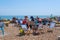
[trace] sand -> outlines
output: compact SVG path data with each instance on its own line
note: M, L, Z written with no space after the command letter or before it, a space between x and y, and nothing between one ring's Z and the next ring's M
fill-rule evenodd
M19 34L19 28L18 27L13 27L13 26L11 26L11 24L9 24L9 26L7 27L5 26L5 31L8 34L9 34L4 36L4 40L56 40L58 36L60 36L60 28L55 28L53 29L53 33L48 33L48 32L45 32L44 34L40 34L41 35L33 36L31 33L30 35L25 35L25 36L17 36ZM3 40L2 36L0 36L0 40ZM44 30L46 30L45 28ZM46 27L45 27L46 28Z

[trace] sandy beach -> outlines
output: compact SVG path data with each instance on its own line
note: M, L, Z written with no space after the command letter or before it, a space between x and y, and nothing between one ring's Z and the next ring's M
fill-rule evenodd
M55 28L53 29L53 33L48 33L48 32L45 32L44 34L40 34L41 35L33 36L31 33L30 35L25 35L25 36L17 36L19 34L19 28L18 27L13 27L13 26L11 26L11 24L8 27L5 27L5 32L7 35L4 36L4 40L56 40L58 36L60 36L60 28ZM0 36L0 40L2 40L3 39L2 36ZM43 29L46 30L46 29ZM46 27L45 28L46 28Z

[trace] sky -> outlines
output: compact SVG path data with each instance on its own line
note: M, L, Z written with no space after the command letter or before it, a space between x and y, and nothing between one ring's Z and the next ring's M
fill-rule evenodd
M60 0L0 0L0 15L52 15L50 14L56 15L60 15Z

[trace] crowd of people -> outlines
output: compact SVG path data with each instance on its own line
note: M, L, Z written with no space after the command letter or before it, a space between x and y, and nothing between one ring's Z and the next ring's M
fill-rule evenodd
M22 30L22 26L20 25L25 25L28 31L29 30L33 30L33 33L36 33L40 26L40 28L43 28L43 25L48 25L49 26L52 21L50 18L45 18L43 19L38 17L38 15L35 19L32 15L29 20L28 16L25 16L24 19L16 19L15 16L12 20L12 23L17 23L19 26L21 30L20 29L20 33Z
M13 17L11 22L10 20L10 23L14 23L18 25L19 25L20 30L20 34L23 33L24 33L24 28L23 30L22 25L25 25L26 29L28 32L28 33L32 30L33 30L33 34L37 34L35 33L39 34L39 32L37 30L40 28L38 27L43 28L43 25L48 25L49 26L52 21L50 18L45 18L43 19L38 17L38 15L35 19L32 15L29 19L28 16L25 16L24 19L20 19Z

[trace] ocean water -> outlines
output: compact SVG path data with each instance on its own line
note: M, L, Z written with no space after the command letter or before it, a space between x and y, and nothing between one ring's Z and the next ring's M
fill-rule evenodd
M14 17L21 19L24 19L24 16L0 16L0 19L10 19L10 20ZM38 16L40 18L46 18L51 16ZM37 16L33 16L35 19ZM27 17L30 18L30 16Z

